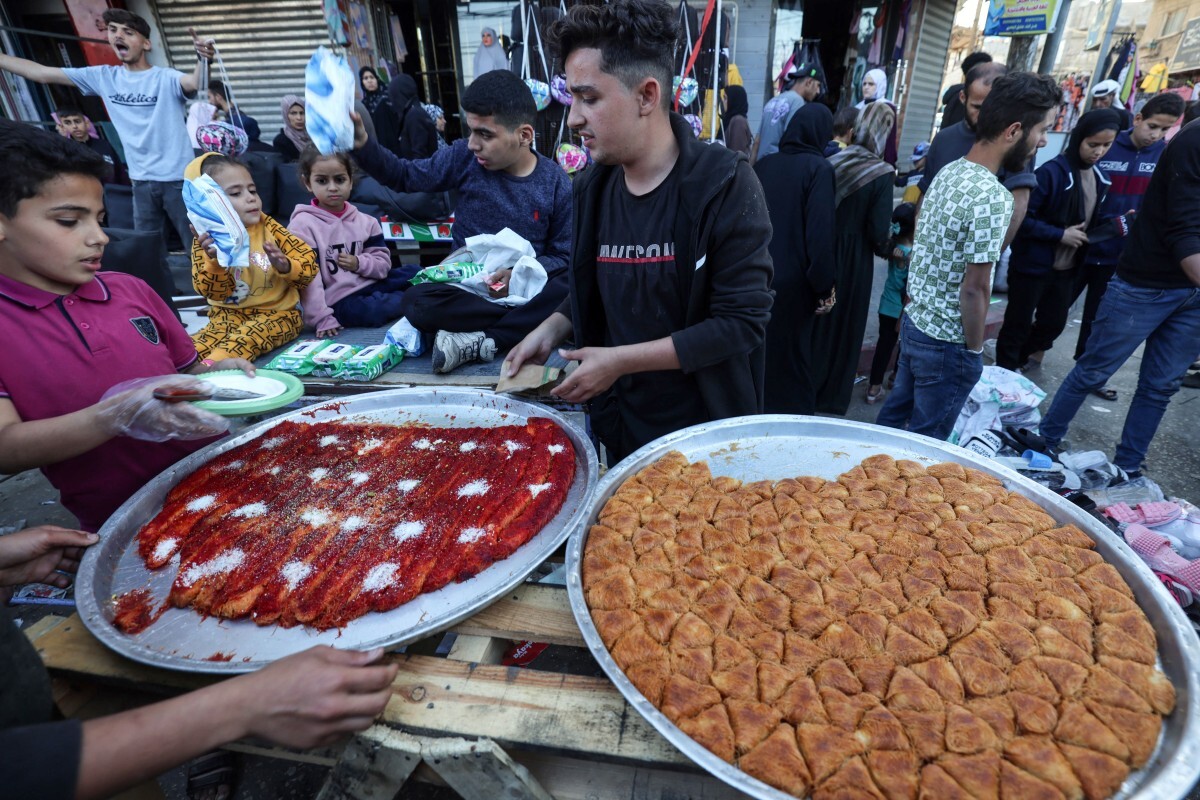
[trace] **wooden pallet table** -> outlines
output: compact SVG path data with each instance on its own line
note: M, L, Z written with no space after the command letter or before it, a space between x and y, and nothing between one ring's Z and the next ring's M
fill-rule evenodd
M746 796L701 772L636 713L606 678L499 665L499 659L511 640L530 640L580 649L585 647L562 587L527 583L450 629L457 636L447 656L413 654L433 652L443 635L410 646L407 653L387 656L400 665L389 704L375 726L353 738L343 751L291 751L257 742L234 742L228 749L331 766L318 800L394 798L409 779L445 783L469 800L508 798L579 800L694 798L698 800L730 800ZM58 700L65 713L84 716L97 695L137 693L142 702L204 685L219 678L144 666L111 652L89 633L78 617L43 619L27 632L60 687Z

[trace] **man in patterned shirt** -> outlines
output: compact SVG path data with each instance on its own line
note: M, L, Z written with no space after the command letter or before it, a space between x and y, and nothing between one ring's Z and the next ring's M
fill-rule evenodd
M1013 207L1013 197L995 177L1000 170L1019 171L1037 148L1045 144L1045 134L1060 100L1060 91L1051 78L1030 73L1011 73L996 80L979 113L976 142L967 155L941 169L930 187L919 217L908 280L910 303L906 308L901 331L901 354L894 387L879 415L876 423L942 439L948 438L962 407L982 372L982 347L991 283L991 270L1000 255Z

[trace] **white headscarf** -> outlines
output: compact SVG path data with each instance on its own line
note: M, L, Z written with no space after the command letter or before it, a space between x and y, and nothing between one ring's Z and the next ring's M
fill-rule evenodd
M494 29L489 27L482 28L481 34L491 34L493 43L486 47L481 44L476 52L474 62L474 77L478 77L488 71L508 69L508 59Z
M864 83L867 78L871 78L874 82L876 86L876 91L873 100L886 100L886 94L888 81L884 70L876 68L867 71L864 77ZM869 103L865 98L856 105L857 108L862 109Z

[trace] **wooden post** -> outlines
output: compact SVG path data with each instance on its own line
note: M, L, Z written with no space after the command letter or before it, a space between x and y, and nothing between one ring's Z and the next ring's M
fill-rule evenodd
M525 767L515 762L497 744L487 739L472 741L456 738L431 740L424 748L424 761L456 791L466 800L555 800L530 774Z
M421 761L421 742L412 736L381 725L376 725L353 737L343 756L330 773L316 800L389 800L396 796L405 782Z

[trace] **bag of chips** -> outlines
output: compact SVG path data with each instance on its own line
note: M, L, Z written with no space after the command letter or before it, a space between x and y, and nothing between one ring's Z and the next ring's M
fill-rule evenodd
M314 356L335 343L329 340L300 340L276 356L267 364L267 368L295 375L307 375L311 373L315 365Z
M483 271L485 267L481 264L472 262L448 262L420 269L410 280L411 285L417 285L423 283L458 283Z
M402 349L390 344L381 344L366 347L344 361L333 375L335 379L346 380L371 381L390 370L402 361L404 354Z

